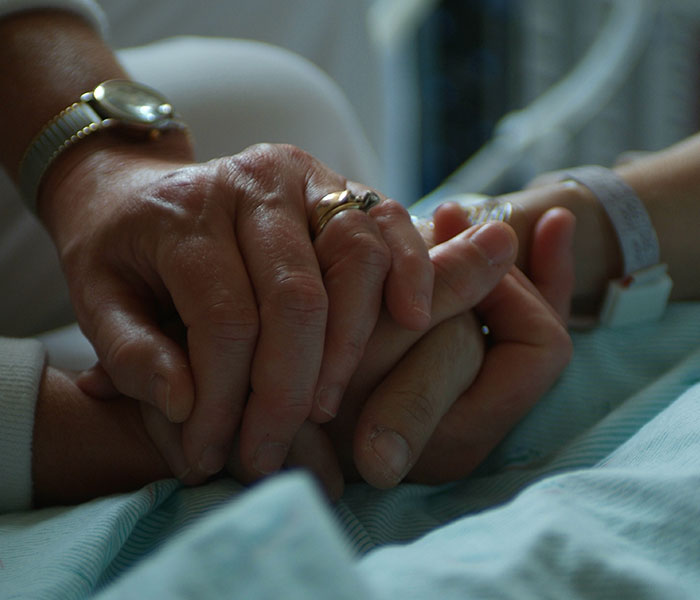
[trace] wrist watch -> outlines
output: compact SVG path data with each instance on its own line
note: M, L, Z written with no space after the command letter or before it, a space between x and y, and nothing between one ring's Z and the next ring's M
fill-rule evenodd
M91 134L106 128L116 128L149 138L154 138L164 131L175 129L186 130L186 126L163 95L149 87L142 84L126 80L107 80L93 90L82 95L79 100L63 110L46 124L31 142L20 163L19 184L21 195L29 208L35 212L38 191L41 181L49 166L65 149Z

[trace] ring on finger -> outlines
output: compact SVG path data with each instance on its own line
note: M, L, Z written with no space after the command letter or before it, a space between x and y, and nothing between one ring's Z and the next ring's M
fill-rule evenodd
M366 213L373 207L377 205L381 202L380 198L375 192L368 190L360 195L355 194L346 188L345 190L329 193L320 200L314 209L311 220L311 229L315 238L319 235L331 219L336 215L345 210L354 209L358 209Z

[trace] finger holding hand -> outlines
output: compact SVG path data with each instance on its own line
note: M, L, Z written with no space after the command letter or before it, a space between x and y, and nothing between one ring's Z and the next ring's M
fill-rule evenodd
M471 226L468 214L457 202L447 201L438 206L433 215L433 234L435 243L441 243L450 239Z
M364 480L377 488L390 488L402 481L422 454L427 443L451 406L456 390L463 390L471 384L479 370L483 358L484 346L479 324L471 313L466 313L443 321L415 344L369 397L360 417L354 439L354 454L356 467Z
M180 346L163 332L159 324L153 301L149 294L137 294L129 283L120 275L111 272L103 273L86 282L79 295L73 294L74 304L79 321L87 336L91 341L103 367L108 373L116 388L123 394L154 406L171 422L182 422L188 417L194 404L194 388L188 358Z
M285 464L286 469L303 468L308 470L318 479L330 500L338 500L342 495L344 488L344 479L332 444L327 435L319 425L306 421L298 432L293 442Z
M477 308L480 319L490 328L489 346L481 369L475 381L453 404L441 422L410 475L409 479L426 483L437 483L463 477L477 466L554 382L569 361L572 350L570 337L560 320L546 304L519 281L519 277L509 274Z
M193 480L190 469L185 457L182 445L182 424L169 421L157 407L141 401L139 405L143 425L148 435L160 454L167 463L172 475L190 483L200 483L202 480ZM82 392L93 399L104 402L112 402L124 399L99 361L91 368L76 374L75 383Z
M424 241L412 222L409 212L395 200L387 199L369 212L376 223L382 236L390 251L391 263L386 279L384 291L384 299L389 313L399 326L412 330L425 331L431 322L431 311L434 277L434 270Z
M190 416L183 425L182 431L184 452L191 472L190 480L200 480L218 472L224 467L234 433L239 426L248 396L251 363L258 334L258 310L245 265L239 253L227 221L222 219L220 226L228 231L192 237L179 243L161 269L175 306L186 330L186 343L196 391L196 401Z
M373 485L387 487L394 485L409 472L409 479L432 483L462 476L475 467L553 382L566 364L571 352L570 341L561 317L535 286L515 268L500 281L474 280L474 274L485 270L485 263L464 261L463 266L470 266L473 286L483 294L462 305L466 309L476 304L479 317L491 330L483 367L474 349L481 349L481 333L478 324L464 329L433 328L398 364L372 395L359 416L355 444L354 458L360 474ZM556 212L535 237L534 267L542 282L552 282L544 291L565 306L570 297L573 266L571 247L573 224L570 215ZM448 269L436 268L435 306L441 306L443 272L450 290L469 280L469 275L456 264L448 263ZM487 226L492 232L511 231L506 225L494 223ZM373 444L384 443L382 451L390 457L381 459ZM433 249L433 253L449 252L451 245L444 244ZM445 359L440 349L444 347L453 349ZM510 261L515 259L515 250L511 247ZM491 248L499 247L494 235ZM481 229L475 227L462 235ZM434 361L435 354L444 358ZM389 436L377 436L389 431Z
M447 319L462 314L478 303L493 288L509 269L517 252L517 240L511 228L506 224L495 222L473 227L442 244L431 249L430 254L435 270L435 278L432 311L432 328ZM398 326L387 312L383 312L376 326L359 367L352 379L347 393L349 397L366 397L392 369L402 357L425 333L408 330ZM357 402L342 407L346 414L358 408Z
M56 194L61 202L74 201L81 206L81 220L70 219L62 212L49 219L69 283L78 321L93 345L103 366L121 393L157 407L172 422L188 421L184 433L185 454L198 480L223 467L229 438L237 426L248 388L250 359L257 334L257 306L249 286L246 268L238 254L228 207L231 199L222 197L215 163L194 165L155 156L145 156L136 148L119 146L98 152L100 160L90 157L70 172ZM188 328L186 345L166 332L163 323L178 315ZM84 186L81 176L91 183Z
M378 318L382 304L384 282L391 265L391 253L375 221L361 210L345 210L332 218L324 229L315 236L314 245L328 298L328 318L325 335L323 357L315 389L311 417L314 422L320 423L332 419L337 413L346 387L364 352L365 347Z
M390 319L381 319L377 326L367 353L348 391L348 398L365 398L379 385L364 404L344 402L339 419L326 425L331 436L338 443L338 451L347 470L349 461L347 449L348 443L353 446L352 457L360 475L377 487L389 487L398 483L419 456L422 449L452 401L474 376L481 363L482 332L468 311L495 286L512 264L517 252L517 241L511 227L502 223L490 223L472 228L430 251L436 273L433 300L433 329L418 342L420 334L398 328ZM426 378L426 365L435 367L443 376ZM440 365L434 364L435 356L439 356ZM463 359L463 363L455 363L452 358Z
M520 233L524 235L526 249L523 268L528 276L549 303L566 323L569 317L571 298L574 283L574 269L568 264L564 264L561 259L568 256L572 256L573 232L576 226L576 219L572 212L564 208L555 206L544 210L532 225L532 231L521 229ZM438 243L445 241L471 225L469 213L456 202L448 201L438 206L433 216L433 238Z
M564 321L573 289L574 262L572 248L575 224L573 214L557 210L536 226L531 263L533 272L537 273L539 288L515 267L476 309L480 319L490 328L489 344L481 371L472 386L462 393L454 390L459 397L441 422L410 475L409 479L426 483L437 483L464 476L476 467L551 386L567 365L572 353L572 345ZM552 300L557 308L549 304Z
M282 469L302 468L313 474L321 485L330 499L335 500L339 499L344 489L344 480L335 450L328 436L319 425L306 421L299 429L291 443ZM248 472L241 462L240 445L240 438L234 440L231 454L226 464L227 472L239 481L245 483L251 482Z
M248 482L275 472L283 466L295 436L311 412L314 393L323 354L328 314L328 297L310 233L307 206L310 181L318 181L328 190L345 183L342 178L296 148L285 146L260 145L249 149L226 162L229 186L236 198L236 236L256 300L259 317L259 332L250 369L250 389L241 424L239 445L240 477Z
M173 296L176 307L184 320L185 333L151 317L156 310L138 298L125 302L130 296L117 287L105 294L110 298L91 321L97 328L93 338L101 362L79 378L78 385L87 393L104 398L111 388L142 401L144 422L156 445L171 466L174 475L184 477L187 470L187 483L199 483L222 468L247 395L249 376L248 370L255 340L257 309L250 293L250 298L231 295L238 305L226 313L221 298L226 297L222 286L227 280L218 276L215 258L221 248L209 256L207 270L194 263L201 252L192 252L191 241L183 239L173 253L165 253L173 263L161 266L165 286ZM224 272L234 273L235 248L223 254ZM210 447L214 447L224 456L216 464L206 463L211 457ZM100 352L100 342L116 345L117 350ZM175 457L174 432L178 433L179 456ZM242 320L246 314L253 315L253 326ZM240 291L241 286L232 281L229 286ZM143 394L144 389L153 393L153 397ZM212 306L212 310L202 310L200 306ZM143 315L141 324L136 320L139 315Z
M342 210L332 217L317 235L314 243L329 300L328 320L323 360L316 389L311 419L318 423L328 421L337 414L344 391L362 356L375 325L383 300L393 320L407 329L422 331L429 325L433 283L433 269L425 244L413 225L407 212L401 205L353 182L347 182L348 191L357 199L374 197L376 205L368 210Z
M573 251L573 243L576 224L575 216L565 208L554 208L545 212L536 223L529 255L529 271L531 281L565 324L569 319L575 283L575 267Z

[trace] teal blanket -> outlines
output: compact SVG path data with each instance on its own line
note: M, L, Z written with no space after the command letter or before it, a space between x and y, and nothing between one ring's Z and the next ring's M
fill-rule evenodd
M465 480L437 487L406 485L384 492L353 484L335 507L327 504L305 473L286 473L246 491L231 479L222 479L200 488L184 489L174 481L160 481L132 494L99 499L84 505L0 516L0 599L11 598L263 598L372 598L383 599L438 598L697 599L700 595L700 303L674 304L661 322L622 330L599 330L575 334L575 357L558 383L477 471Z

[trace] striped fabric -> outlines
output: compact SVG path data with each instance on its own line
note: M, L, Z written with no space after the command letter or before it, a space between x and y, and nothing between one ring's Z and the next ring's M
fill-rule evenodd
M108 598L128 598L159 584L164 597L218 597L188 595L182 590L207 589L207 582L228 585L226 597L269 598L273 584L288 587L284 597L350 597L351 580L370 592L366 597L514 598L545 597L580 598L683 598L700 579L700 446L700 325L700 303L673 304L661 322L622 330L599 330L575 334L575 355L571 365L553 389L469 479L438 487L403 485L392 491L376 491L364 485L351 485L340 503L329 511L308 484L284 477L245 493L229 478L195 489L182 489L173 481L158 482L132 494L100 499L74 508L59 508L0 516L0 598L84 598L100 591ZM198 560L234 525L228 538L232 560L228 567L208 574ZM260 532L260 547L244 545L254 541ZM265 564L273 571L265 578Z
M0 337L0 414L3 420L0 441L0 457L2 457L5 490L0 496L0 513L25 508L31 505L32 490L31 473L31 449L36 399L39 391L41 375L45 359L44 349L38 341L29 339L10 339Z

